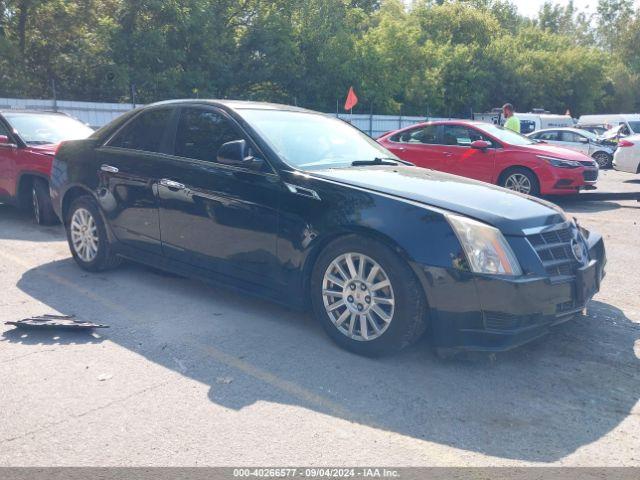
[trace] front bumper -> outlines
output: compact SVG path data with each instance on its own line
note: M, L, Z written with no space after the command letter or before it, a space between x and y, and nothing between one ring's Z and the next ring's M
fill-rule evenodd
M590 259L583 264L573 276L554 277L528 276L513 279L459 272L428 270L427 278L430 306L430 323L434 345L443 348L488 351L502 351L514 348L534 340L549 333L552 327L575 317L583 312L589 300L599 289L601 281L605 274L606 257L602 237L593 234L588 241Z
M584 189L593 189L597 181L600 171L596 168L585 168L567 169L553 168L548 176L541 177L541 194L546 195L559 195L574 194Z

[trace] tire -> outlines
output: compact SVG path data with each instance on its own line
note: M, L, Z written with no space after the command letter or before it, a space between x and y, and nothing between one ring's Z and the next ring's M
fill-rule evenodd
M613 159L612 155L605 152L600 151L593 154L592 157L598 165L600 169L607 169L612 167L612 163Z
M38 178L34 178L31 191L32 209L33 217L36 224L41 225L53 225L59 223L58 218L54 212L50 196L48 183L44 179Z
M417 340L425 330L426 303L421 286L407 263L388 247L372 239L354 235L350 235L336 240L328 245L320 254L313 268L310 286L313 311L327 333L339 346L358 354L368 356L379 356L397 352ZM346 259L350 254L354 272L357 272L362 261L364 266L364 273L361 277L352 276ZM336 270L334 261L342 265L343 274L334 274L331 278L344 282L341 287L327 279ZM375 276L368 278L375 263L379 268ZM390 282L390 287L370 288L384 283L385 279ZM327 291L341 291L342 295L325 295ZM364 309L356 314L358 305ZM335 307L342 299L343 305ZM366 280L357 282L357 278ZM364 330L362 322L364 316Z
M525 168L519 167L514 167L507 170L501 175L499 185L505 188L522 193L534 196L540 196L540 185L537 176L531 171ZM525 191L524 189L518 190L515 185L529 186L529 190Z
M69 246L74 259L79 266L85 270L94 272L107 270L117 267L123 260L115 254L108 238L103 218L93 198L87 195L76 198L71 204L65 219L65 226ZM78 233L82 238L82 232L91 237L91 246L96 248L90 248L85 241L85 248L79 247L83 242L78 240ZM85 230L78 230L78 227L85 227Z

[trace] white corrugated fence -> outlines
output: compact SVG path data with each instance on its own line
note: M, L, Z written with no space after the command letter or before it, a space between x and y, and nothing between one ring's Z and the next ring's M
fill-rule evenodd
M46 99L30 99L0 98L0 109L21 109L55 111L63 112L95 128L100 127L111 121L120 115L134 108L134 104L124 103L108 103L73 101ZM438 120L433 117L405 116L375 115L363 114L331 113L350 123L364 132L375 138L386 132L429 120Z

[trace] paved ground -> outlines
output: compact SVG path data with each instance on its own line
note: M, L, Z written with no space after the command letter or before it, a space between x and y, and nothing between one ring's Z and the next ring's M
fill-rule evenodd
M110 273L90 275L79 270L70 258L61 227L39 228L10 208L0 206L0 319L19 319L32 314L58 312L112 325L98 335L25 333L0 324L0 465L391 465L503 465L555 463L565 465L640 465L640 204L633 201L568 201L561 204L587 227L604 232L609 257L608 272L602 291L591 303L587 317L559 326L551 336L518 350L496 356L474 355L447 361L437 360L424 341L396 357L374 360L357 357L336 348L309 316L188 280L171 277L131 264ZM600 188L616 191L640 191L640 177L605 171Z

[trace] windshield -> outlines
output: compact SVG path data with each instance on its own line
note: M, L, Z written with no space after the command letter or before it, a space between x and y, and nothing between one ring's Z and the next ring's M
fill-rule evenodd
M65 140L83 139L92 134L93 130L80 122L65 115L56 114L7 113L4 116L11 126L26 143L31 145L48 144L56 144Z
M581 130L580 129L579 134L592 140L597 140L598 136L592 132L587 130Z
M629 121L628 124L631 129L634 133L640 133L640 121Z
M503 142L512 145L532 145L537 143L527 137L514 132L503 127L491 124L475 125L481 130Z
M396 157L365 134L341 120L320 114L277 110L259 110L245 109L240 113L251 125L290 166L306 169L319 169L350 165L355 161L372 161L377 158L385 158L396 159Z

